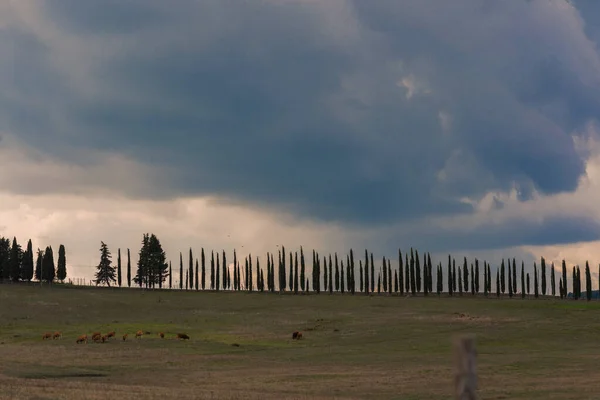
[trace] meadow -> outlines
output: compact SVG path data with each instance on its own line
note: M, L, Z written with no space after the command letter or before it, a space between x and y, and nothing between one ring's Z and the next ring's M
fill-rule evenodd
M107 398L182 399L202 398L235 399L330 399L452 399L452 340L457 334L474 334L477 340L479 388L481 399L577 399L598 398L600 375L599 363L600 303L549 298L532 299L460 296L401 297L394 295L326 294L294 295L262 293L155 290L2 284L0 288L0 399L103 399ZM78 335L115 330L118 338L105 343L75 344ZM63 339L42 341L43 332L59 330ZM137 330L152 332L137 341L133 336ZM192 338L184 342L173 337L182 331ZM303 331L303 340L292 340L292 331ZM123 333L130 333L127 341L120 340ZM157 335L161 331L167 335L163 340Z

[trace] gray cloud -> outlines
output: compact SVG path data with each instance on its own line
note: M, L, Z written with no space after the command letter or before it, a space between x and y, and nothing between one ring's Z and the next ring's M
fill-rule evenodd
M86 164L86 158L72 148L117 152L155 168L166 166L177 172L155 183L153 197L214 194L242 202L282 207L306 218L360 224L378 224L472 211L459 198L480 196L491 190L506 190L517 184L525 201L535 192L549 194L575 190L586 160L575 148L569 135L598 115L600 62L592 42L586 37L578 13L545 1L493 3L473 0L445 4L437 1L376 1L287 2L179 1L175 7L161 1L146 0L125 2L67 1L43 3L41 27L14 25L0 33L0 50L13 56L0 59L0 127L25 142L69 162ZM517 236L502 226L494 235L478 237L481 246L557 242L600 236L596 227L561 220L571 227L552 234L539 227L524 227ZM458 235L445 246L464 247L470 237ZM43 33L47 24L61 29ZM442 123L440 113L448 115L448 124Z

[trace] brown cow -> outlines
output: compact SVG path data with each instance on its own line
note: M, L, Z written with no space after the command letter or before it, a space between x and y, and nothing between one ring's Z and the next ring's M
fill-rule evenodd
M99 339L101 336L101 332L94 332L91 337L92 337L92 340L96 340L97 337Z
M159 332L159 334L158 334L160 338L164 339L165 335L163 332Z
M51 332L47 332L43 334L42 338L43 340L52 338L52 334Z
M177 335L177 339L189 340L190 338L187 334L183 333L178 333Z
M58 339L62 338L62 336L61 332L58 332L58 331L53 334L53 339Z
M292 335L292 339L297 339L299 333L298 331L294 331Z
M128 336L127 332L126 334L124 334L122 338L123 338L123 341L126 341Z
M137 339L138 338L141 338L143 335L144 334L143 331L139 330L140 331L137 331L135 335Z
M297 339L298 340L302 339L303 337L302 332L298 332Z
M104 343L108 340L108 336L107 335L103 335L101 338L101 342Z
M112 331L110 332L106 335L107 339L113 337L115 337L116 333L115 331Z
M84 342L87 343L88 339L87 334L86 336L85 334L80 336L76 339L76 343L80 343Z

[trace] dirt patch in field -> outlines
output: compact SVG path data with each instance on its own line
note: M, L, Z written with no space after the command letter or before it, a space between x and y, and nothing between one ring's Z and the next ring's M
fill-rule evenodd
M456 312L452 314L426 315L417 315L413 316L413 319L448 323L454 322L467 323L491 325L509 322L518 322L519 319L511 317L496 317L472 315L467 313Z

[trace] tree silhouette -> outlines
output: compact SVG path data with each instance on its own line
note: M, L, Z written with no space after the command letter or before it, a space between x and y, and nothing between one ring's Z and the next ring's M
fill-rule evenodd
M107 245L102 241L100 249L101 256L100 257L100 261L97 267L96 277L95 281L97 285L102 284L107 284L110 288L111 282L116 282L115 275L115 269L112 265L112 257ZM44 272L47 267L46 262L44 262Z

